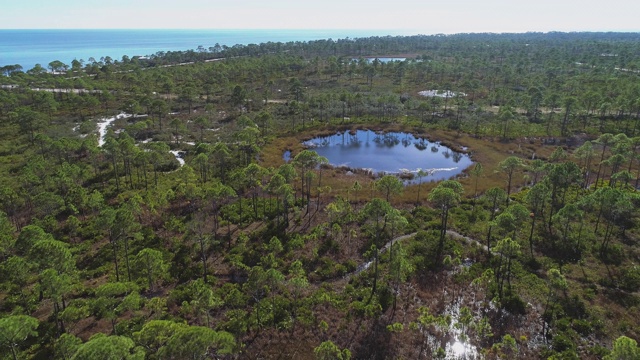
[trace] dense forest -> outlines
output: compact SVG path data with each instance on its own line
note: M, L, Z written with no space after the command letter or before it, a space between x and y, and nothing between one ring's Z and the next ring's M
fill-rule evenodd
M151 56L58 61L24 70L19 64L1 66L0 82L0 359L636 359L640 358L640 217L640 33L528 33L524 34L470 34L364 38L206 47L182 52L161 52ZM470 155L474 164L452 180L407 184L399 177L332 165L302 143L313 136L362 129L401 131L437 141Z

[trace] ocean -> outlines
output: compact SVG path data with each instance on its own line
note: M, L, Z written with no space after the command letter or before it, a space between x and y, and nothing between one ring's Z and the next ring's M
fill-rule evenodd
M186 51L203 46L206 50L216 44L231 46L238 44L257 44L267 42L307 41L332 38L337 39L392 35L409 35L401 31L383 30L231 30L171 30L75 29L65 29L46 30L42 29L18 30L0 29L0 66L20 64L25 72L40 63L45 69L50 62L57 60L69 65L74 59L87 61L92 56L95 60L108 56L115 60L121 60L124 55L131 57L152 55L162 51Z

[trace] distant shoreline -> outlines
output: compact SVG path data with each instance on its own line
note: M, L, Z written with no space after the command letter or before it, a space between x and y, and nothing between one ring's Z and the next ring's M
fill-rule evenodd
M309 41L327 39L338 39L389 35L393 36L410 35L405 32L385 30L231 30L196 30L184 29L172 30L149 29L0 29L0 66L20 64L24 71L31 69L38 63L46 68L48 63L57 60L69 65L74 59L87 61L92 57L97 60L107 56L119 61L123 56L149 56L160 52L197 50L199 46L207 49L216 45L227 46L267 43L272 42Z

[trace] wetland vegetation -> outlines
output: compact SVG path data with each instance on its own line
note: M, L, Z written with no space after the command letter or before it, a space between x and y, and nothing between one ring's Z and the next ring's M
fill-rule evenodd
M151 57L58 62L23 70L19 65L3 65L0 85L0 359L164 359L203 358L374 359L421 358L618 359L639 354L640 324L639 214L640 150L640 34L631 33L529 33L525 34L471 34L367 38L260 44L159 53ZM376 137L426 153L442 153L445 147L466 163L454 177L431 182L415 181L427 169L448 166L400 165L415 172L413 182L405 183L398 177L345 167L303 145L310 139L335 135L347 137L367 130Z
M327 159L330 166L369 171L373 175L380 176L386 174L394 174L409 183L418 183L448 179L461 174L472 162L468 155L453 150L436 142L431 142L427 139L414 137L411 133L397 132L385 132L379 133L369 130L358 130L341 132L334 135L317 137L306 141L302 144Z

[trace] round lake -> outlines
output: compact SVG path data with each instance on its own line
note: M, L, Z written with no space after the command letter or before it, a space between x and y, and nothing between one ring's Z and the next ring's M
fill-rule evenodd
M368 63L372 63L376 60L377 60L382 63L396 62L402 62L407 60L407 58L405 57L377 57L373 58L370 57L365 59ZM352 61L356 61L355 62L359 61L359 58L352 58Z
M425 139L417 138L408 133L393 132L385 133L376 133L370 130L359 130L355 132L346 132L324 137L315 138L305 142L305 146L315 151L320 155L327 158L332 166L345 166L351 168L367 169L377 174L385 173L392 174L414 175L413 179L406 181L412 183L446 180L456 176L473 163L469 156L463 153L456 152L437 142L431 142ZM420 178L417 173L421 170L426 174Z

